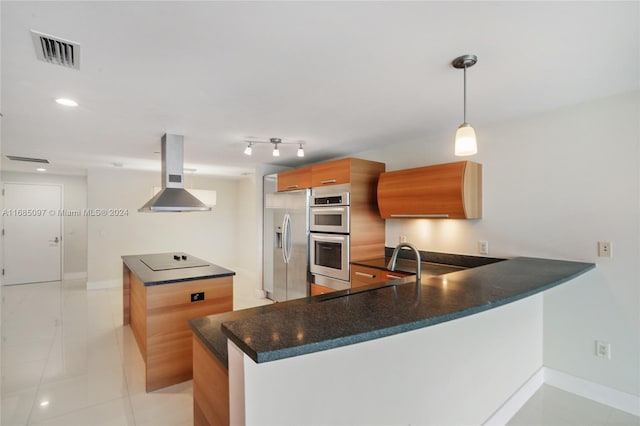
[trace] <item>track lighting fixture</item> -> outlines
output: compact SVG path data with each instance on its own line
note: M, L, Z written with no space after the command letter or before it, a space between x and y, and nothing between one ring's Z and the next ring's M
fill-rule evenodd
M282 145L294 144L298 145L297 153L297 157L304 157L304 142L297 141L295 142L290 142L284 141L280 138L271 138L267 140L256 140L246 141L247 145L244 151L245 155L251 156L253 152L253 145L258 144L273 144L272 157L280 157L280 151L279 146Z
M464 69L464 91L463 104L464 102L463 123L457 128L455 139L455 156L463 156L472 155L477 153L477 144L475 132L473 128L466 120L466 69L476 64L477 60L477 56L473 55L463 55L453 60L452 65L458 69Z

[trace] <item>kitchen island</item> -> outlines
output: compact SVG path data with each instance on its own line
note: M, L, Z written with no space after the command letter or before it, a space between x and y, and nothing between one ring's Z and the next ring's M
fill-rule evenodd
M448 424L478 424L484 421L542 366L542 292L577 277L593 268L595 264L520 257L437 276L423 275L421 287L417 287L413 277L268 306L190 321L197 342L223 365L228 365L230 392L230 418L232 424L385 424L389 423Z
M234 272L181 252L122 256L123 264L123 325L130 324L132 331L145 363L147 392L192 379L192 344L188 321L194 318L233 310L233 280Z

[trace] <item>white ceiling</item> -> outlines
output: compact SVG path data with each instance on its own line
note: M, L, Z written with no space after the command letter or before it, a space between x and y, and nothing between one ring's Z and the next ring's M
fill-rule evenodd
M159 140L165 132L185 135L185 166L204 173L236 176L253 169L256 163L274 163L268 146L257 146L252 157L242 155L246 137L305 140L307 157L303 160L295 158L295 147L283 146L279 164L290 165L317 161L446 130L453 132L462 120L462 71L451 68L450 61L461 54L477 54L479 63L468 71L468 120L477 130L486 124L632 90L639 89L639 2L105 2L1 2L2 166L4 170L33 170L34 166L6 160L5 154L49 158L51 171L83 173L87 169L121 163L125 168L159 169ZM37 60L30 35L31 29L81 44L80 70L72 70ZM81 106L72 110L55 104L54 99L62 96L77 100Z

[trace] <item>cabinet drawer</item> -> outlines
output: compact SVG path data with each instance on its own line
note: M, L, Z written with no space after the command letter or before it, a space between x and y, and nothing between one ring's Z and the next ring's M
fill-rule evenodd
M277 189L279 192L309 188L311 187L311 181L312 171L311 167L305 167L278 173Z
M395 271L390 271L358 265L351 265L351 286L356 287L375 283L379 283L393 280L403 278L407 276L414 275L412 274Z
M317 187L338 184L350 183L351 159L346 157L346 159L338 160L312 166L312 170L311 187Z
M351 265L351 286L356 287L385 281L384 275L385 271L384 270L358 265Z

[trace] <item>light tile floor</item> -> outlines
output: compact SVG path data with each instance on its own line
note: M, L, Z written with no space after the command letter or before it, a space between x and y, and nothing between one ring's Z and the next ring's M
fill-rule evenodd
M567 425L576 426L640 426L640 418L627 413L559 389L548 385L544 384L527 402L509 422L509 426L563 426Z
M106 425L113 426L130 425L175 426L192 424L192 381L186 382L149 393L144 393L144 363L129 327L122 327L122 289L85 290L85 281L66 281L62 283L46 283L4 287L2 291L2 380L1 425L56 425L73 426ZM544 385L513 418L509 425L640 425L640 418ZM264 303L248 293L233 302L236 308Z

